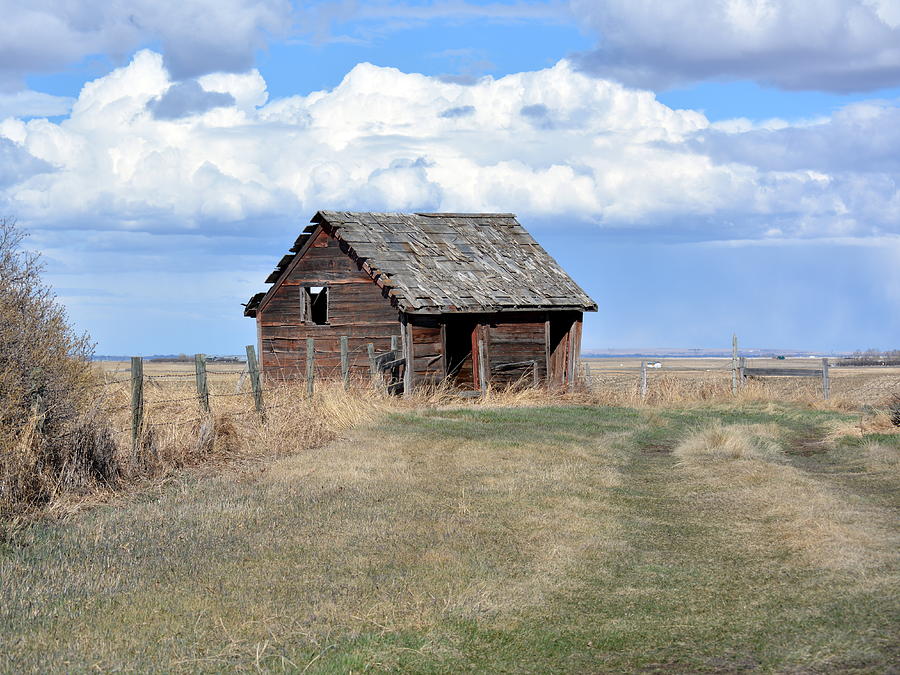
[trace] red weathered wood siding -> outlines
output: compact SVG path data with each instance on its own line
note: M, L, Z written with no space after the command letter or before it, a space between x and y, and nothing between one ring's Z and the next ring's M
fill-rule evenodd
M351 377L368 376L369 368L367 345L373 343L377 352L389 351L391 336L400 336L399 313L372 280L342 251L337 240L321 231L307 243L278 284L261 304L257 314L262 370L268 378L286 379L305 375L306 351L306 337L315 338L316 377L335 377L340 375L340 337L346 335L349 339ZM328 325L318 325L300 322L300 293L303 286L324 286L328 288Z

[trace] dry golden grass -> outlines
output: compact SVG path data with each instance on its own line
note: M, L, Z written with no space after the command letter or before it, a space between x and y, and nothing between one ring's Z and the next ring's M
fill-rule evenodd
M747 540L783 547L810 565L825 569L862 572L896 559L899 541L883 524L890 521L893 515L871 506L865 506L838 488L786 462L779 442L780 430L772 425L726 425L715 423L688 436L675 448L674 453L685 479L682 487L701 500L711 501L716 507L732 511ZM871 457L888 455L874 450Z
M636 672L720 672L751 668L773 672L885 669L896 649L896 569L882 509L871 507L896 484L863 476L859 492L846 492L799 468L802 462L781 452L782 435L811 434L834 412L755 406L605 408L593 406L536 406L538 392L494 392L494 401L519 401L522 408L448 399L447 391L408 399L373 396L361 386L349 392L323 385L311 404L291 386L270 391L267 423L235 416L228 430L199 427L183 438L191 461L220 457L246 471L220 471L200 482L183 470L149 498L81 515L60 526L48 522L24 532L16 546L0 547L0 643L0 670L226 671L231 670L458 672ZM809 460L818 468L852 469L819 453ZM335 426L314 417L341 417L346 412L356 426ZM272 461L252 462L257 445L272 456L289 455ZM685 442L673 457L671 441L683 436ZM733 423L710 427L707 421L720 417ZM562 400L589 400L577 392Z
M49 487L50 501L22 505L20 516L27 520L36 513L62 515L122 493L122 488L159 483L184 467L207 471L238 464L295 453L327 442L356 425L390 412L457 406L477 408L569 405L634 407L647 411L692 407L721 409L749 405L779 405L784 401L810 409L839 411L858 408L857 402L839 394L824 403L817 382L799 378L750 381L733 397L729 372L705 369L650 372L648 396L642 398L635 374L596 371L570 391L531 387L529 378L511 386L490 389L484 397L463 398L448 384L430 388L407 397L392 397L366 380L355 380L346 392L336 380L317 381L313 399L306 398L305 383L269 384L265 393L266 419L261 421L254 409L250 386L241 364L209 364L212 415L202 415L197 398L192 363L145 363L145 425L139 446L132 448L129 367L127 363L98 364L98 374L108 385L96 389L97 397L90 415L92 427L100 430L89 441L101 451L107 469L101 478L73 480ZM832 422L831 440L846 435L895 430L885 409L875 410L855 425L844 421ZM14 467L25 477L35 472L22 470L38 461L32 454L34 429L25 425L10 456L3 460L4 470ZM889 372L879 390L892 386ZM850 377L864 379L855 369Z
M349 434L339 442L306 451L301 458L276 464L265 476L273 494L285 491L288 486L304 486L310 505L343 492L348 499L368 505L372 516L361 519L352 506L346 513L312 507L323 529L334 534L309 542L310 557L321 560L349 556L341 563L349 568L367 569L376 553L359 542L373 543L386 534L386 518L390 518L390 535L383 543L391 550L391 564L407 569L403 577L385 585L368 578L355 579L349 602L327 603L324 618L329 624L351 628L365 622L392 631L422 629L447 616L475 617L538 606L571 580L572 568L582 565L585 550L612 547L621 535L616 519L606 514L601 492L622 484L615 463L616 453L598 443L589 448L578 442L522 443L510 448L472 440L429 437L416 447L406 433L393 434L387 425ZM571 491L571 485L582 485L582 492Z
M883 473L896 480L900 479L900 449L878 441L868 440L861 445L859 456L863 459L863 464L867 471L872 472Z
M859 413L857 421L835 420L830 422L826 440L833 442L843 437L860 437L869 434L900 434L900 427L894 425L889 411L885 409L875 409Z
M731 398L731 381L730 359L714 358L680 359L662 359L662 369L648 369L648 398L642 401L639 390L640 367L641 359L605 359L584 359L587 369L590 388L608 400L624 405L678 404L682 402L702 402ZM821 380L816 378L774 377L747 380L738 398L749 401L774 400L825 409L850 410L865 405L886 407L893 394L900 394L900 367L832 367L830 371L831 385L831 402L823 402ZM819 362L808 359L789 359L785 361L770 359L752 359L747 367L820 367Z

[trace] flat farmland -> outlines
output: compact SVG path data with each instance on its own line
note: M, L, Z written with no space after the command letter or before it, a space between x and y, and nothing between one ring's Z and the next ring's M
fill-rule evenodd
M706 387L712 395L722 395L732 387L731 358L605 358L583 358L590 386L600 391L611 393L638 391L642 361L661 363L661 368L648 368L648 388L652 395L655 385L671 389L681 385L687 388ZM900 367L832 367L830 371L832 400L847 405L872 406L887 405L892 394L900 394ZM766 377L750 381L751 391L756 395L782 400L810 401L822 395L822 378ZM748 358L745 366L749 368L802 368L812 370L821 369L821 358L797 358L780 360L768 358Z

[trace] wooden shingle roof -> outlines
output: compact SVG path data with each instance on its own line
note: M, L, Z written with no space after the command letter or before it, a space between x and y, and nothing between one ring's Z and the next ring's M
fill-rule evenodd
M514 214L392 213L320 211L311 220L347 245L349 254L358 260L375 281L387 288L401 310L413 313L486 312L537 309L566 309L595 312L598 306L562 269L517 221Z

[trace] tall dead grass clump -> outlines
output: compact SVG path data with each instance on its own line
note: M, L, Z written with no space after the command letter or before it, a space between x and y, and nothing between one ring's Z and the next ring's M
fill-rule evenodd
M69 324L64 310L41 277L43 267L39 254L21 249L25 235L9 217L0 220L0 513L8 517L46 502L61 490L78 489L98 481L114 481L118 473L107 427L93 409L91 386L96 382L90 363L92 346L87 335L77 335Z
M696 431L683 440L674 450L674 455L684 462L711 460L756 459L770 460L782 452L778 440L778 428L774 425L726 425L715 423Z

